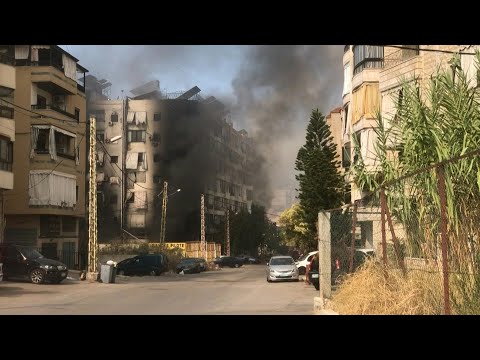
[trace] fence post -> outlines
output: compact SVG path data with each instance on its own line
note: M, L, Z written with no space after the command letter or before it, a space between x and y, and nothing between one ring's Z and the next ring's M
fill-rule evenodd
M385 213L386 205L385 192L383 186L380 190L381 210L381 222L382 244L382 253L384 266L387 267L388 263L387 254L386 233L385 221Z
M320 297L323 298L331 298L331 232L330 213L321 211L318 215L318 239L319 261L319 275Z
M449 295L448 265L448 258L447 254L448 248L447 244L448 240L447 227L446 200L445 178L444 173L444 165L440 165L436 167L437 179L437 184L439 193L440 201L440 225L442 244L442 265L443 275L444 297L444 310L446 315L450 315L451 311Z
M385 212L388 223L392 237L392 241L393 241L395 253L399 263L401 269L404 276L407 274L406 267L405 265L403 256L401 252L400 243L397 238L394 230L393 223L387 203L385 202Z
M356 233L355 235L356 230L357 214L357 201L354 201L353 210L352 232L351 247L351 249L349 269L350 274L353 270L353 262L355 250L355 241Z

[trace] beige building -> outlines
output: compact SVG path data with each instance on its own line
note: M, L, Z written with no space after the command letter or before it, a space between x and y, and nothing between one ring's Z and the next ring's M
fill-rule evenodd
M388 122L395 114L394 96L401 96L401 81L415 79L419 81L420 89L424 89L425 82L439 67L444 68L450 67L449 61L454 54L441 52L444 51L463 52L473 52L476 47L472 45L400 45L390 46L346 45L343 58L344 74L342 123L343 131L343 152L345 160L349 155L353 162L353 136L357 138L360 146L362 158L370 171L375 171L376 166L374 144L376 140L375 131L377 114L380 112L387 128ZM360 202L358 220L361 227L362 245L377 248L381 240L381 236L378 204ZM461 67L466 70L470 80L475 82L477 78L477 71L473 63L474 57L470 55L461 56ZM358 188L350 178L352 193L352 201L365 197L366 192ZM402 233L402 228L396 227L397 235ZM344 168L348 169L349 161L344 162ZM391 238L387 231L387 239Z
M86 171L86 105L85 90L78 76L83 74L83 80L87 70L78 64L78 60L56 45L16 45L13 50L15 62L15 89L13 100L15 107L15 125L14 159L12 168L15 181L13 189L5 195L5 212L6 216L5 241L39 247L45 256L61 259L71 268L81 265L78 256L81 235L86 213L85 194Z
M198 95L199 89L195 87L186 92L162 93L157 80L130 91L136 96L122 100L109 100L104 94L90 97L89 112L97 117L97 137L100 141L97 151L97 181L102 215L98 217L105 231L100 230L100 241L105 242L119 240L121 236L128 238L134 237L158 242L160 232L163 182L168 181L168 195L166 241L194 241L200 238L200 194L205 194L207 240L214 241L228 206L233 212L249 208L251 204L253 187L248 184L249 174L255 171L247 160L252 144L246 132L234 129L222 104L212 97L205 99ZM86 88L100 93L102 87L96 79L89 77Z
M0 45L0 243L4 241L4 230L5 226L4 207L4 193L8 190L12 190L14 186L13 161L13 146L15 139L15 111L13 106L16 83L15 60L14 47L9 45Z

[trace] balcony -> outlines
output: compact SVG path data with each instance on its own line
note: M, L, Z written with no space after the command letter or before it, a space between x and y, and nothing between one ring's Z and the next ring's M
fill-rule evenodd
M52 110L58 113L68 117L72 119L77 120L75 114L72 114L54 105L31 105L31 109L34 110Z
M65 76L63 69L58 64L52 63L48 65L40 66L44 63L39 63L39 66L32 68L31 77L32 82L37 84L39 88L53 94L57 94L74 95L77 93L77 83L76 81Z
M0 63L12 66L15 66L15 58L6 54L2 53L0 53Z
M422 61L419 50L415 49L415 45L407 46L413 49L401 49L390 53L386 55L384 60L385 66L379 74L380 76L380 85L381 83L380 91L383 92L398 86L403 79L407 80L409 78L422 74Z

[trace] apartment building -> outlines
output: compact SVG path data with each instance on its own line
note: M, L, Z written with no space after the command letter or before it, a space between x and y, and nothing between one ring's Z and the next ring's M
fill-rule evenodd
M15 134L13 146L13 163L11 167L15 181L13 188L4 195L4 203L6 222L4 241L39 247L46 256L60 259L70 267L79 266L79 259L74 255L78 252L84 232L86 209L85 199L86 159L86 103L84 83L86 69L79 64L77 59L56 45L14 45L9 50L15 66L15 75L13 99L15 110Z
M200 238L200 195L205 194L207 240L212 242L228 206L233 212L250 207L253 187L247 183L248 174L254 172L253 167L246 160L252 145L246 131L236 131L227 119L227 113L223 105L213 97L204 99L199 95L200 89L195 87L185 92L168 93L160 91L159 82L153 81L130 91L135 96L120 100L106 100L99 97L88 105L91 113L97 117L97 137L100 141L97 151L97 180L104 216L99 216L99 220L107 231L100 235L100 242L117 241L121 235L128 238L135 237L155 242L159 241L164 180L168 183L166 241L194 241Z
M353 137L355 136L359 144L363 160L370 171L375 171L375 157L374 144L376 140L374 129L376 125L376 114L381 113L385 128L389 126L389 120L395 116L394 98L402 96L401 89L402 81L418 81L420 91L425 88L426 83L438 68L446 68L451 67L449 61L452 57L450 52L460 52L461 66L466 71L469 78L475 83L477 79L477 70L473 64L474 56L462 56L461 52L473 52L477 46L469 45L400 45L390 46L346 45L343 57L344 73L342 122L343 132L343 167L347 170L351 160L356 161L353 157ZM369 247L377 247L381 240L378 204L368 204L364 201L360 202L358 219L361 227L362 243ZM350 177L352 193L352 201L366 197L366 192L358 188ZM396 227L397 235L402 233L401 227ZM428 51L419 51L424 48Z
M5 226L4 209L4 193L8 194L8 190L12 190L14 186L13 161L13 146L15 139L15 110L13 105L16 85L15 59L14 48L8 45L0 45L0 243L4 242L4 230Z

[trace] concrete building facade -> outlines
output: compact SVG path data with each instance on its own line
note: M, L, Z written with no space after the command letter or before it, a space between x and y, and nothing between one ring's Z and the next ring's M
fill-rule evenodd
M251 207L253 187L247 182L255 168L248 161L252 142L245 130L237 131L228 120L228 112L220 102L212 97L204 99L197 93L201 90L196 87L187 92L167 93L160 92L159 83L156 81L131 91L136 96L122 100L106 100L98 96L89 103L89 112L97 117L97 137L101 142L97 148L97 179L99 195L102 199L104 215L102 222L106 229L99 241L106 242L135 237L153 242L159 242L161 217L163 182L168 181L166 241L178 242L200 240L200 195L205 194L206 226L207 241L215 241L215 235L221 231L219 224L223 222L226 208L234 212Z
M78 79L79 75L84 77L87 70L78 64L78 60L56 45L16 45L13 50L15 70L15 89L13 100L15 111L15 141L13 147L13 159L12 170L15 181L13 188L4 197L4 205L6 217L5 237L3 241L39 247L47 257L59 258L72 268L79 265L78 251L86 213L85 195L86 135L86 103L84 83Z

